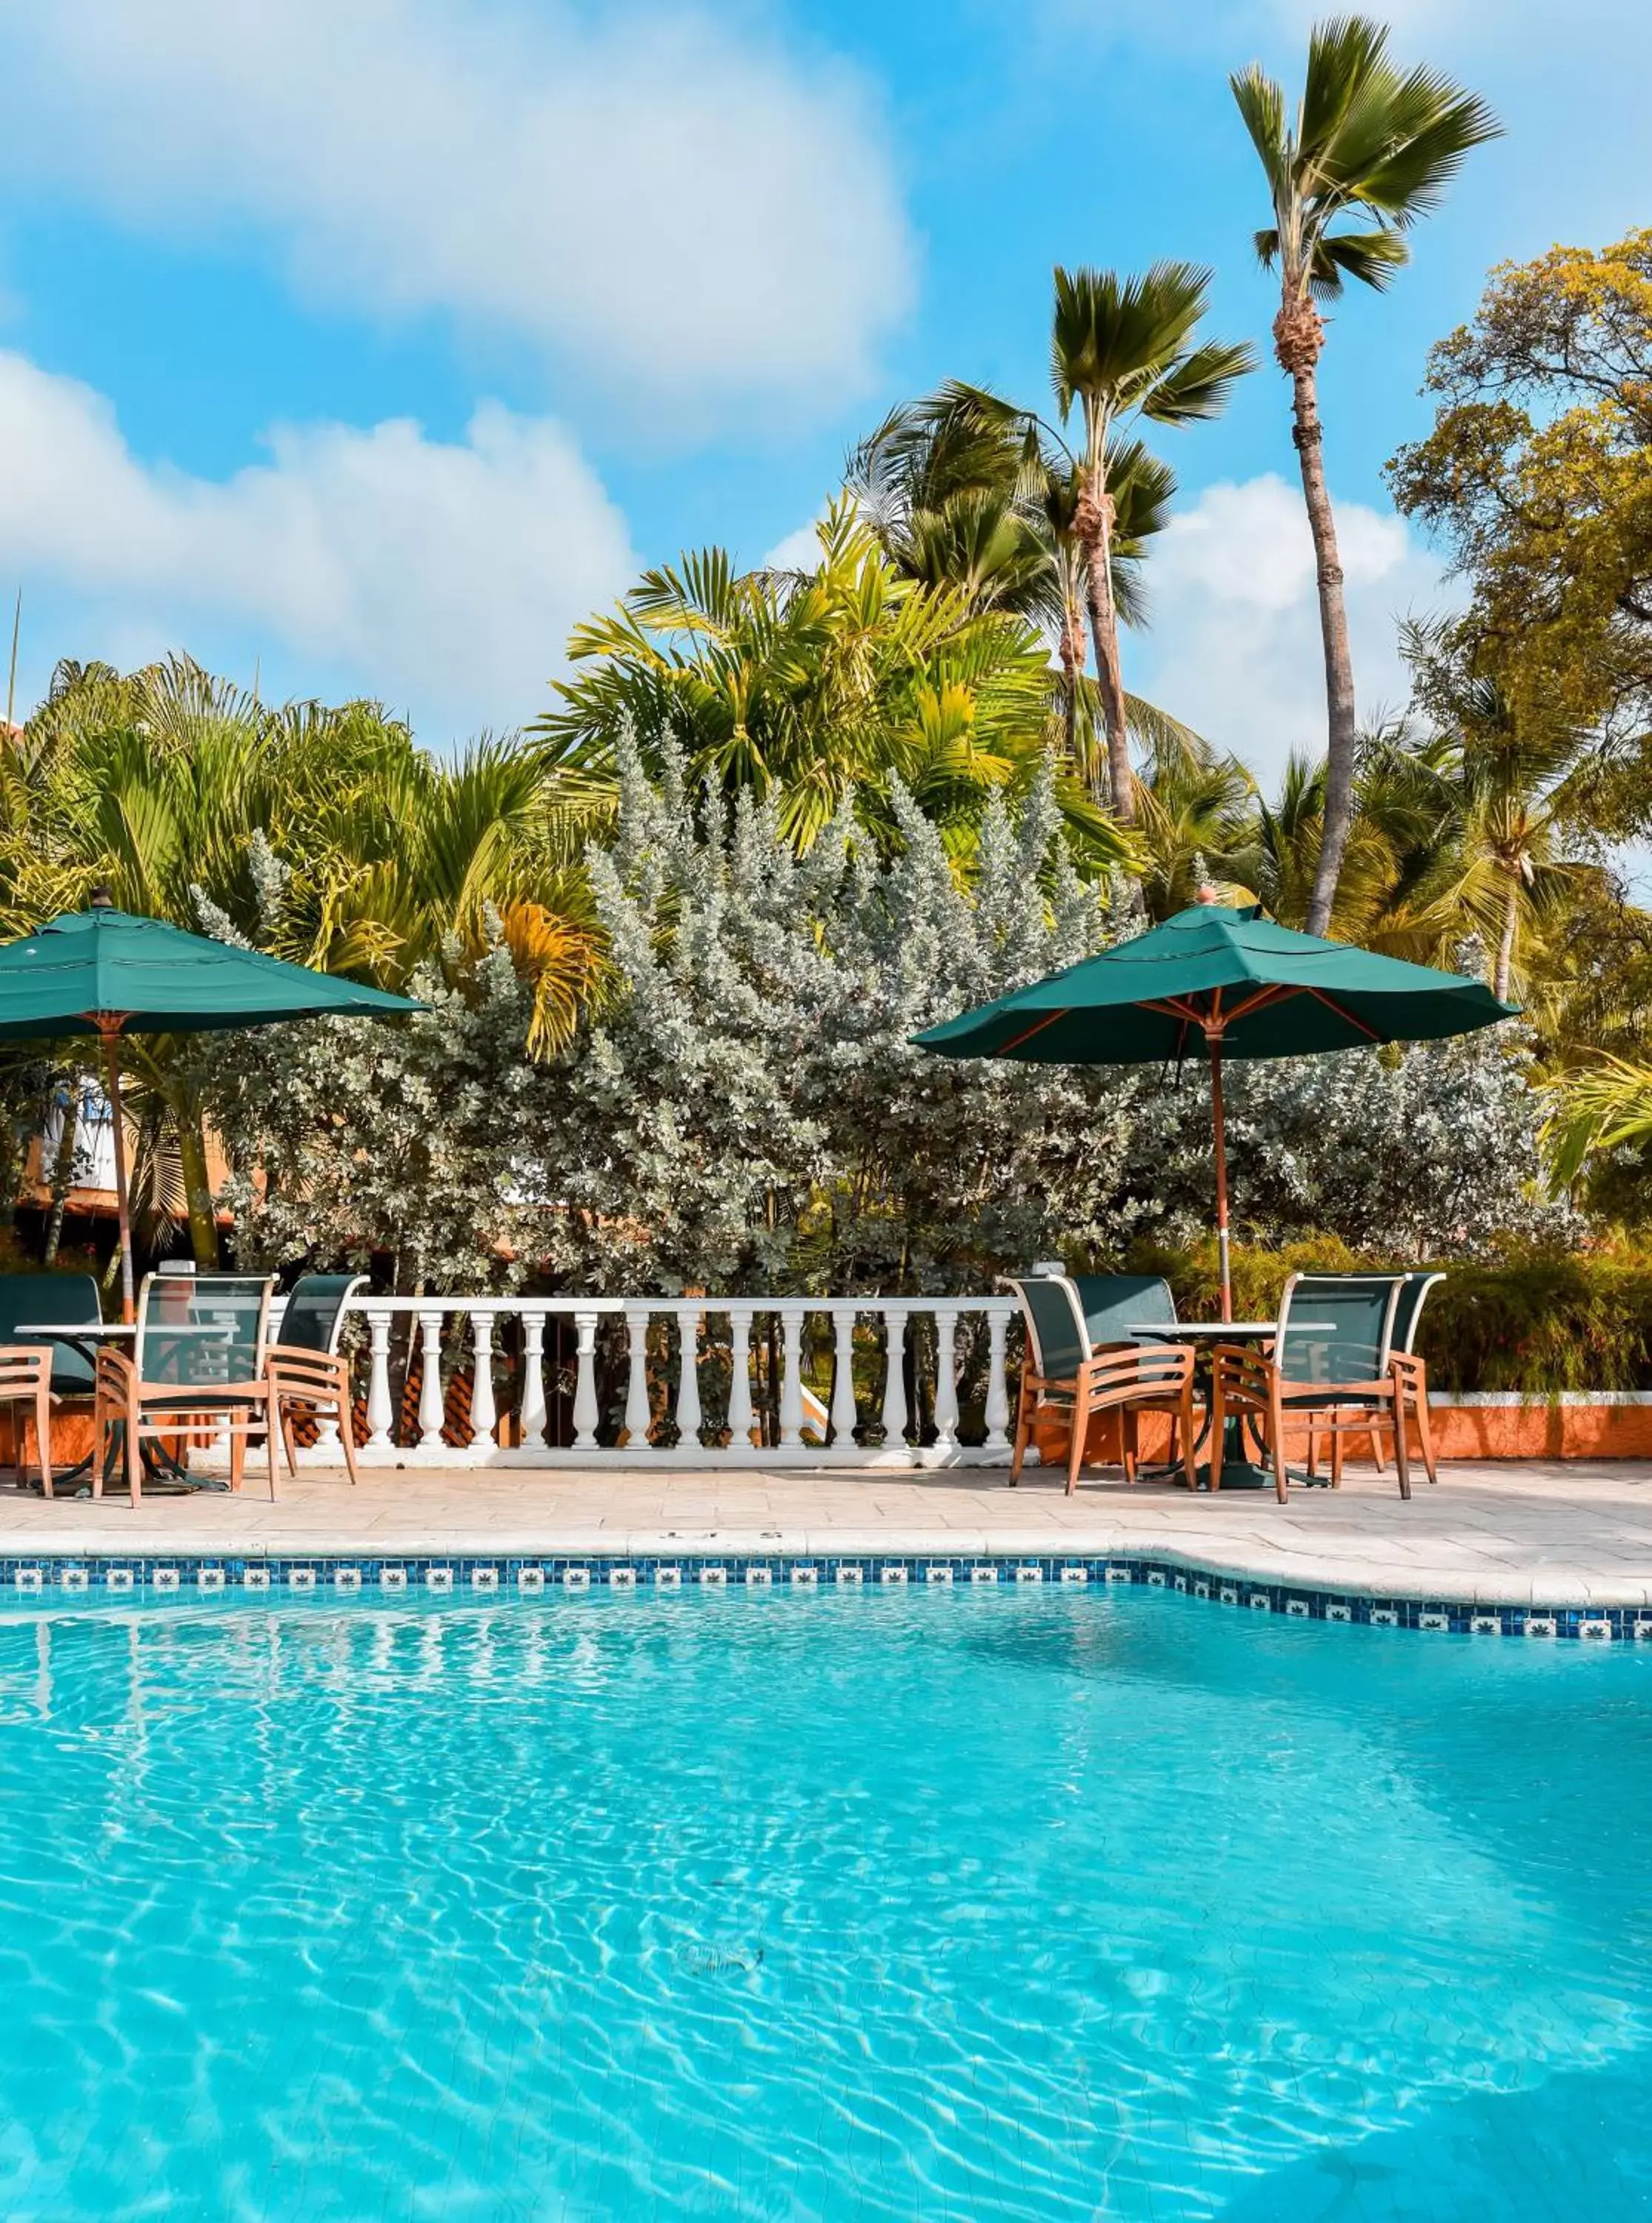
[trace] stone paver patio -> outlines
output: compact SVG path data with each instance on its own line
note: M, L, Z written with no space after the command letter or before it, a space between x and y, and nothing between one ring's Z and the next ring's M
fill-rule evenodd
M725 1554L1137 1555L1206 1572L1352 1593L1515 1605L1652 1605L1652 1463L1628 1462L1458 1464L1404 1504L1392 1483L1356 1470L1341 1492L1296 1490L1283 1507L1269 1493L1193 1496L1179 1488L1090 1480L1069 1501L1057 1479L1032 1473L1013 1491L1001 1472L586 1473L568 1470L367 1470L353 1491L341 1472L306 1470L272 1505L254 1481L245 1494L151 1497L135 1511L123 1498L53 1502L0 1489L0 1558L110 1554L252 1557L300 1554L701 1557Z

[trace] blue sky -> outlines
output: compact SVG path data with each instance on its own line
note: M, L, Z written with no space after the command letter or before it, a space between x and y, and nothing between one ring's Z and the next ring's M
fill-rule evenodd
M0 81L9 88L0 164L0 591L24 588L21 702L32 701L60 654L132 661L175 645L276 693L381 694L439 747L538 710L573 620L619 592L638 565L715 538L756 562L804 529L835 487L845 448L894 400L958 374L1042 400L1051 264L1189 256L1215 267L1214 331L1265 342L1272 301L1247 249L1261 194L1224 77L1253 55L1294 79L1310 12L1293 0L1023 0L1013 10L987 0L736 0L714 9L519 0L0 0ZM1427 344L1472 311L1487 264L1566 240L1601 243L1652 212L1652 31L1630 0L1578 0L1561 15L1527 0L1404 0L1391 17L1399 53L1450 66L1493 100L1510 135L1475 158L1392 296L1348 301L1333 324L1324 381L1332 488L1342 509L1364 708L1398 705L1393 618L1440 600L1438 563L1386 508L1381 463L1426 417L1416 394ZM1153 564L1153 625L1128 647L1132 682L1266 767L1322 721L1310 586L1281 382L1270 366L1248 381L1224 422L1165 438L1182 484L1177 523Z

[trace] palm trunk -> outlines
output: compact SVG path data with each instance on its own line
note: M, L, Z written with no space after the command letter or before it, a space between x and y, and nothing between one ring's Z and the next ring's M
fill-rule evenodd
M1063 710L1065 751L1069 760L1081 771L1084 769L1079 763L1078 740L1079 693L1078 682L1082 659L1082 633L1076 628L1071 611L1064 617L1059 649L1064 675Z
M1511 878L1505 895L1504 919L1493 973L1493 992L1500 1002L1507 1003L1510 996L1513 954L1518 923L1518 886Z
M1317 404L1316 367L1323 337L1322 323L1310 301L1288 299L1274 324L1276 353L1292 381L1295 439L1315 556L1328 704L1327 777L1321 848L1305 927L1310 934L1323 935L1329 928L1344 852L1352 823L1356 736L1354 691L1343 583L1334 515L1324 476L1322 425Z
M1106 735L1110 809L1120 823L1134 823L1135 812L1125 700L1119 652L1116 612L1111 589L1109 555L1114 503L1099 473L1081 498L1074 526L1085 552L1086 601Z
M78 1080L71 1080L65 1106L59 1148L53 1167L52 1181L52 1202L46 1227L41 1263L48 1269L54 1265L60 1250L67 1191L73 1184L77 1156L80 1091Z
M208 1271L215 1270L218 1263L217 1231L203 1132L198 1115L192 1115L187 1107L179 1107L174 1121L188 1212L192 1252L197 1267Z

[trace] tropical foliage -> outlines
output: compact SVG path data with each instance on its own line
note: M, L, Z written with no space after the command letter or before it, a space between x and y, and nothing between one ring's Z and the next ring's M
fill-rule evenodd
M1048 654L1021 596L986 595L972 578L922 577L900 566L848 500L835 503L818 529L819 561L808 570L736 572L725 551L710 548L644 576L616 612L576 629L568 653L583 671L560 689L561 704L534 726L558 772L612 784L624 736L636 735L646 765L657 774L671 748L682 750L693 784L775 802L782 830L806 852L853 792L859 818L887 847L898 839L893 798L897 784L946 834L955 853L967 854L990 797L1026 793L1056 736ZM1062 805L1088 857L1102 866L1128 855L1111 821L1071 778L1063 784Z

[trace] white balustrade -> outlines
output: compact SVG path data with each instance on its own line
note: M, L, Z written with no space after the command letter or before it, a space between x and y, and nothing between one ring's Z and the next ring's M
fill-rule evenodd
M449 1297L354 1297L348 1308L367 1326L367 1439L359 1454L364 1463L446 1466L490 1464L678 1468L751 1464L901 1467L1006 1464L1009 1450L1008 1332L1017 1307L1009 1296L767 1298L482 1297L456 1294ZM680 1353L672 1445L651 1442L650 1328L674 1319ZM571 1444L552 1441L547 1395L546 1345L557 1322L572 1331L575 1362ZM881 1420L882 1444L857 1442L856 1327L863 1317L883 1326L882 1381L861 1382ZM621 1332L611 1347L625 1366L619 1441L600 1445L596 1345L604 1321ZM763 1445L752 1363L752 1338L776 1329L780 1351L777 1442ZM407 1356L423 1360L415 1443L398 1445L399 1402L392 1388L397 1322L408 1332ZM914 1323L935 1356L931 1441L918 1443L923 1400L912 1410L906 1368L907 1334ZM828 1333L835 1362L826 1443L804 1436L820 1425L806 1420L804 1351L821 1353ZM443 1351L461 1371L470 1365L472 1441L463 1447L444 1443ZM958 1364L960 1321L970 1352L985 1348L984 1398L972 1441L961 1438ZM519 1319L521 1363L513 1371L514 1430L502 1428L493 1363L497 1347L515 1348L501 1324ZM707 1409L705 1387L727 1363L726 1410ZM301 1456L307 1464L336 1464L336 1443L320 1442Z
M418 1415L421 1450L440 1446L445 1416L443 1391L441 1376L441 1340L443 1315L442 1309L426 1307L419 1312L423 1362Z
M933 1463L945 1463L956 1450L959 1410L957 1394L955 1338L957 1319L956 1312L945 1311L936 1315L936 1376L933 1407L935 1441L927 1450L927 1458Z
M754 1438L754 1418L751 1398L750 1338L754 1309L751 1305L736 1304L730 1307L730 1390L727 1419L730 1439L729 1452L735 1456L751 1456L758 1447Z
M546 1445L546 1426L548 1419L543 1370L543 1350L546 1322L543 1313L530 1312L524 1315L524 1375L518 1413L519 1443L525 1448Z
M688 1304L675 1307L680 1338L680 1364L678 1398L675 1416L680 1444L689 1448L699 1445L702 1414L699 1389L699 1349L700 1313L697 1305Z
M493 1370L493 1317L485 1312L474 1311L470 1316L473 1336L474 1370L470 1405L470 1420L474 1441L483 1445L493 1441L497 1420Z
M599 1315L594 1311L582 1310L575 1313L576 1333L576 1382L572 1415L575 1431L574 1449L584 1451L597 1448L595 1430L600 1416L594 1376L594 1344Z
M853 1338L857 1315L851 1311L839 1311L835 1316L835 1357L833 1392L830 1416L832 1445L845 1446L852 1444L857 1415L853 1375Z
M779 1444L782 1449L801 1448L803 1415L801 1369L801 1335L805 1312L800 1305L785 1305L780 1310L783 1351L781 1395Z

